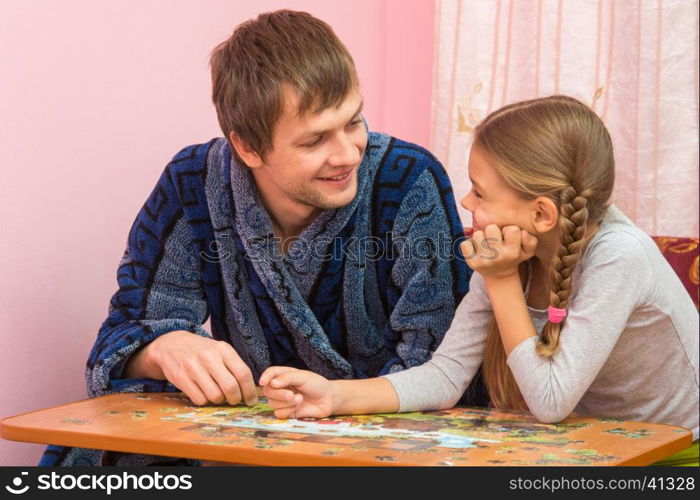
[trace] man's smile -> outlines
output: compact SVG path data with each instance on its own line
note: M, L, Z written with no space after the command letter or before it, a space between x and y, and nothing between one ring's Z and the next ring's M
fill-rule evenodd
M338 174L334 176L322 177L318 177L318 179L323 181L328 182L335 184L342 184L350 180L352 174L356 167L350 169Z

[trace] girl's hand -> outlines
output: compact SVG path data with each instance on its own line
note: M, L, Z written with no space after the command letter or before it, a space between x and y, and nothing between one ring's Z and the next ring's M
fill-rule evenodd
M309 371L289 367L273 366L264 371L259 382L263 388L263 392L268 399L268 403L274 410L275 416L280 419L310 417L317 418L327 417L332 414L334 403L334 395L332 383L324 377Z
M534 256L538 241L536 237L514 225L504 226L502 230L495 224L490 224L482 231L475 231L471 239L467 240L461 244L461 250L469 266L486 278L506 278L518 273L518 265Z

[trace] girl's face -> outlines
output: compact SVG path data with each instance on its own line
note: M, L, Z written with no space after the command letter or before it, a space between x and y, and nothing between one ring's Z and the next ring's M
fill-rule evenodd
M473 219L473 226L475 230L483 230L488 224L495 224L501 228L507 225L516 225L534 234L533 219L533 202L520 197L516 191L506 184L504 180L486 157L476 147L472 147L468 166L469 176L472 183L472 189L461 202L462 206L471 212Z

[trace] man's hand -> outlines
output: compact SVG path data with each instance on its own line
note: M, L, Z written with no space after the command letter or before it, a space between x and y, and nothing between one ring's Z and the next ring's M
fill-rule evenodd
M518 265L534 256L538 241L536 237L514 225L504 226L502 230L496 224L490 224L482 231L475 231L472 238L462 243L461 250L469 266L486 278L505 278L518 273Z
M309 371L289 367L273 366L264 371L260 378L260 384L263 388L263 392L268 399L268 404L274 409L275 416L282 419L307 417L320 418L327 417L333 413L334 397L332 382L322 376Z
M173 331L158 337L140 351L127 365L125 372L128 377L133 378L144 376L160 379L165 378L183 392L197 405L203 405L208 403L221 404L227 402L232 405L244 401L248 406L257 403L257 392L251 372L229 343L200 336L187 331Z

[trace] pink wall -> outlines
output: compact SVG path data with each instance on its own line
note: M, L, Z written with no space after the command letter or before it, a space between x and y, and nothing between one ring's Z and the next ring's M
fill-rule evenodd
M0 312L3 346L0 363L0 418L85 397L84 364L115 288L115 272L131 223L169 158L183 146L221 135L209 97L208 52L240 22L263 11L285 8L307 10L330 23L356 59L366 103L366 115L371 127L428 146L432 72L434 4L432 0L357 0L350 2L257 0L154 1L5 0L0 8L0 58L3 67L0 82L0 219L2 226L0 245ZM0 440L0 465L35 465L44 446Z

